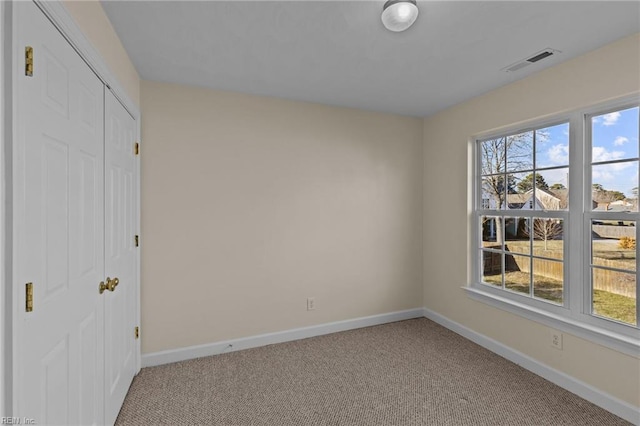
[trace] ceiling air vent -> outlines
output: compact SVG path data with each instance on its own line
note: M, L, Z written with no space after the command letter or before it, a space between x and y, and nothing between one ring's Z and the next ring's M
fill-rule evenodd
M513 72L521 69L527 66L542 60L551 56L555 54L562 53L555 49L548 48L534 54L530 57L526 59L517 62L502 69L502 71L509 72Z

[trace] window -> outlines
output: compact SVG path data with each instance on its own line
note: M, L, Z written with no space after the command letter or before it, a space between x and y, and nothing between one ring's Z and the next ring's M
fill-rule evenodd
M476 239L474 283L471 288L476 295L526 310L583 328L588 335L600 326L604 334L618 333L637 350L640 345L638 327L639 320L637 265L637 230L640 220L638 211L639 133L639 109L637 104L581 111L527 128L477 139L475 143L476 162L474 223Z
M569 122L507 135L478 142L482 197L492 200L497 209L483 209L478 219L482 229L480 249L482 260L481 282L528 297L562 305L564 292L565 228L568 218L567 212L569 151Z
M589 128L588 132L590 163L590 190L591 211L586 214L586 226L590 234L590 252L587 260L590 270L590 283L589 300L590 310L593 315L628 325L638 326L637 294L637 249L636 245L638 208L638 146L639 108L635 107L587 117Z

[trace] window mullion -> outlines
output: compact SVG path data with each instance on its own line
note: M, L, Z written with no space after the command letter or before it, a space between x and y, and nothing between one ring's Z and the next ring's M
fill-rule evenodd
M569 171L569 219L567 249L565 254L567 299L567 306L572 313L580 313L585 312L585 303L584 296L586 292L583 287L586 282L584 262L585 256L584 238L582 238L584 228L584 213L586 205L584 194L584 187L589 184L585 174L585 167L580 167L584 164L588 164L584 147L585 133L585 117L579 113L575 113L570 118L569 153L570 166Z

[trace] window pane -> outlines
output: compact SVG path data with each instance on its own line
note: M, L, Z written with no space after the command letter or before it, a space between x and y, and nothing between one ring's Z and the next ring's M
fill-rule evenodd
M638 187L638 160L618 163L592 166L592 206L594 211L611 211L615 212L634 211L638 211L638 199L637 195Z
M480 209L485 210L487 210L491 208L491 201L489 197L484 197L484 193L483 196L483 197L480 201Z
M482 248L487 248L499 250L502 250L503 246L503 218L496 216L481 216L480 220L480 224L482 228L482 233L481 237L482 243Z
M636 273L625 273L598 268L593 268L593 313L596 315L629 324L636 325L637 321L636 316Z
M562 168L558 169L548 170L538 172L536 196L536 208L540 210L564 210L568 209L569 185L569 168Z
M598 116L592 118L592 154L593 162L614 160L619 159L634 158L638 157L638 120L639 108L635 107Z
M530 294L531 266L530 268L531 258L527 256L522 256L505 252L505 288L514 291L521 293Z
M563 262L532 258L533 270L533 282L534 296L549 301L561 304L563 299Z
M514 172L533 169L533 132L526 132L518 134L505 137L505 145L507 157L507 171Z
M533 255L546 258L562 260L564 258L563 223L563 219L549 218L534 218L531 225L527 231L531 236L533 240Z
M504 219L505 223L505 250L513 253L529 255L530 253L530 237L528 231L530 227L530 218L507 217Z
M486 203L489 207L487 208L498 210L504 209L506 198L505 175L493 175L491 176L486 176L482 178L482 188L480 200L481 206Z
M595 265L627 270L631 272L636 271L636 221L600 221L596 220L592 222L592 264Z
M481 159L481 175L487 175L504 173L506 169L506 147L505 149L506 138L499 138L481 142L479 148Z
M482 276L482 282L485 283L497 286L502 287L502 283L503 257L502 253L493 252L484 250L481 250L482 261L483 265Z
M569 163L569 123L565 123L559 125L537 130L536 133L536 168L542 168L560 166L567 166Z
M507 179L510 183L509 191L507 198L508 208L512 210L532 210L533 190L532 192L533 184L533 172L523 172L521 173L514 173L509 175L511 179Z

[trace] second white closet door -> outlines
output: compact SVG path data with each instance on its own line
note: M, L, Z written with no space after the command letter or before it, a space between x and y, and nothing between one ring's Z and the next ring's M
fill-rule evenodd
M113 292L106 292L104 301L105 305L105 418L107 425L114 422L136 371L135 342L134 334L136 293L135 289L136 271L135 235L134 224L136 204L135 180L136 174L134 149L136 125L134 120L109 90L105 90L105 272L112 279L118 279L118 284Z

